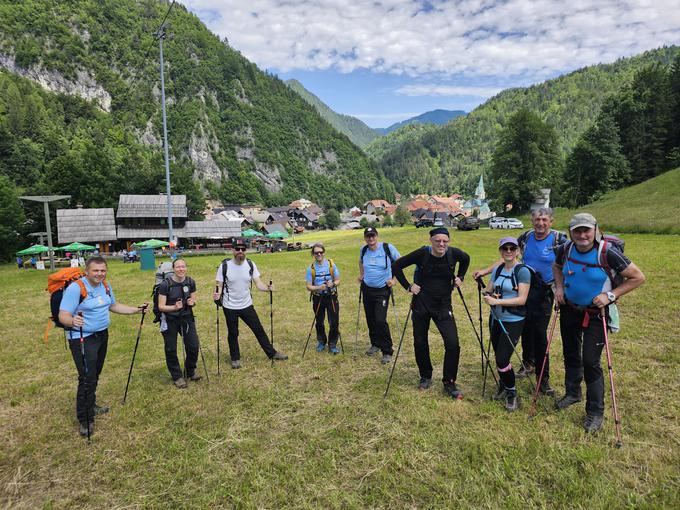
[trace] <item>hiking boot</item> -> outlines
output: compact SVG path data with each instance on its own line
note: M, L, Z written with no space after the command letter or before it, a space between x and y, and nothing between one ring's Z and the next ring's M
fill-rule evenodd
M516 377L522 378L530 376L535 374L535 368L533 364L526 362L525 361L523 365L520 369L516 374Z
M498 383L497 389L496 393L492 396L492 400L497 401L502 401L506 399L507 393L508 393L506 388L504 387L502 383Z
M372 356L379 352L380 350L380 348L376 346L372 345L370 347L365 353L367 356Z
M539 394L544 395L551 397L555 397L555 390L551 387L550 387L548 382L546 381L542 381L540 386L539 389Z
M556 410L563 410L570 406L579 402L581 402L581 397L573 395L567 394L555 402Z
M420 390L426 390L430 388L432 384L432 378L427 378L421 377L419 382L419 386L418 386Z
M392 359L392 355L390 354L383 354L383 355L380 360L380 363L384 365L387 364L391 363Z
M583 424L585 432L589 434L593 434L599 431L602 426L603 422L603 415L593 415L587 414L584 420L584 424Z
M182 389L186 389L187 387L187 383L185 379L181 377L173 381L173 383L177 388Z
M231 360L231 368L234 369L240 369L242 366L239 358L236 360Z
M107 406L101 406L95 403L94 408L94 414L95 416L104 414L108 413L110 408Z
M189 377L189 379L192 381L196 382L202 379L202 376L198 374L194 374Z
M516 411L519 407L519 399L517 396L516 391L506 390L505 407L508 412L512 412Z
M463 400L463 393L457 386L455 382L444 382L443 388L445 393L452 398L458 400Z
M80 423L79 426L79 432L80 436L84 437L88 437L88 426L84 423ZM94 422L89 422L89 435L93 435L94 431Z
M271 359L279 361L287 360L288 358L288 356L281 353L277 351L272 357Z
M329 353L333 355L336 355L340 353L340 350L336 347L338 346L333 346L329 348Z
M325 348L325 343L321 342L318 342L316 349L317 352L323 352Z

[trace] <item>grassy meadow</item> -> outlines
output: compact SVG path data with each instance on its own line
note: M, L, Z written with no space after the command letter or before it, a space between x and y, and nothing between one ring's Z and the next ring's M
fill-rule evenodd
M162 340L156 325L145 322L126 405L121 404L140 316L113 316L107 358L98 391L98 402L111 406L111 411L97 420L91 445L78 436L75 410L76 371L60 330L52 330L46 345L41 338L49 311L45 272L19 271L12 264L0 267L2 314L0 325L0 363L4 371L0 392L0 504L8 508L602 508L680 508L680 321L677 302L680 295L680 236L625 234L626 252L646 273L647 284L621 302L622 331L611 338L624 446L615 450L609 393L604 430L590 438L582 433L583 404L557 414L548 398L541 398L537 418L528 421L529 383L518 380L522 408L512 415L488 397L482 400L479 346L457 294L453 300L462 346L459 383L466 395L463 402L444 397L439 383L420 393L409 325L388 399L382 399L390 368L363 354L369 342L362 311L358 343L354 340L357 311L357 261L361 231L309 234L302 240L327 242L327 253L343 272L340 294L344 355L334 357L314 351L314 338L304 359L300 358L313 315L303 280L310 251L251 256L267 281L271 276L277 287L274 299L275 346L291 358L272 367L247 327L241 325L242 370L230 370L223 315L220 319L223 359L220 378L216 374L215 307L210 296L219 256L188 258L189 273L198 284L197 324L210 376L184 390L174 389L165 365ZM109 264L109 280L120 302L136 305L148 299L154 273L140 272L138 264ZM471 271L497 259L496 241L504 233L486 230L453 234L452 243L472 255ZM408 227L382 230L380 239L394 243L403 254L427 242L427 231ZM556 332L552 353L552 386L563 393L562 345ZM433 326L430 339L436 381L441 377L443 345ZM253 298L265 328L269 331L269 295L257 291ZM469 278L463 292L476 322L478 313L476 288ZM408 296L400 287L396 293L400 327L406 315ZM390 311L393 337L400 338Z

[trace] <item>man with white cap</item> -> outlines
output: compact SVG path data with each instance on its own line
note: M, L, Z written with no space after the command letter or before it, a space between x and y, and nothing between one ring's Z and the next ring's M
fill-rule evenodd
M582 400L581 381L585 378L586 388L586 414L583 427L587 433L595 433L602 427L604 408L604 381L600 360L605 338L602 317L609 318L609 305L639 286L646 280L641 270L624 255L613 241L604 239L599 231L596 219L590 213L579 213L572 218L569 225L569 232L571 240L557 249L553 272L555 280L555 298L560 307L560 322L565 368L565 394L555 405L560 411ZM618 275L624 280L617 286L612 285Z

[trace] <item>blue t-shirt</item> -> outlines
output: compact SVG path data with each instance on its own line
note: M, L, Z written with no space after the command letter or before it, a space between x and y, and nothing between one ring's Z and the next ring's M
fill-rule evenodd
M315 277L312 283L312 277L311 266L307 267L306 277L306 281L314 286L318 286L323 285L326 281L339 279L340 275L339 269L335 263L333 265L333 275L331 278L330 269L330 263L326 259L320 264L313 262L315 269ZM331 293L329 291L319 292L325 294Z
M512 299L519 295L518 290L513 289L513 277L514 267L509 271L504 268L500 273L497 279L493 280L494 293L500 288L501 299ZM501 305L494 305L495 316L500 320L504 322L515 322L523 320L524 317L510 312L511 307L504 307ZM531 273L526 267L522 267L518 272L517 277L517 284L530 284L531 280ZM491 275L495 275L498 267L494 267Z
M360 263L362 263L364 268L364 274L363 281L366 286L374 288L383 288L392 277L391 265L393 261L400 257L398 250L392 245L388 243L390 253L386 256L383 243L378 243L376 250L366 249L362 261L361 253L363 246L360 251Z
M534 232L530 232L523 250L522 259L524 263L532 267L536 272L540 274L545 283L551 283L554 279L552 269L552 265L555 260L555 254L553 249L556 232L550 232L546 238L540 241L535 238Z
M64 310L74 315L79 311L83 312L84 321L83 332L83 336L88 336L108 328L110 322L109 307L117 301L109 284L110 296L107 292L105 287L101 282L98 286L93 287L86 278L82 278L87 291L87 295L84 300L80 303L80 286L75 282L72 283L65 289L60 306L60 310ZM80 332L78 328L71 331L67 331L71 340L80 339Z

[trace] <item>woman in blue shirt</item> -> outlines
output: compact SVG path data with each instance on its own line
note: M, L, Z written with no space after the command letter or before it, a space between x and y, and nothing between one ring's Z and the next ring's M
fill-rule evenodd
M312 294L313 310L316 318L317 352L322 352L328 343L329 354L340 354L337 344L339 336L339 304L337 296L337 286L340 282L340 272L331 259L325 260L325 246L321 243L314 243L311 251L314 261L307 269L306 276L306 287ZM329 328L328 337L325 332L324 319L325 315L328 316Z
M493 270L483 298L487 304L492 307L490 317L490 337L494 350L500 382L494 400L505 400L505 406L508 411L514 411L518 409L519 405L516 393L515 380L515 373L511 363L511 357L523 329L525 312L524 306L529 292L531 277L530 271L523 266L516 270L518 251L518 243L515 237L504 237L499 242L499 249L503 264L496 266Z

